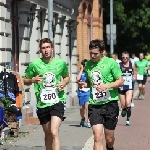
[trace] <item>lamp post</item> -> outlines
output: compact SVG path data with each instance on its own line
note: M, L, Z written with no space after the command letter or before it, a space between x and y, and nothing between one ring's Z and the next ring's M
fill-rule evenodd
M113 54L114 50L113 36L113 0L110 0L110 54Z

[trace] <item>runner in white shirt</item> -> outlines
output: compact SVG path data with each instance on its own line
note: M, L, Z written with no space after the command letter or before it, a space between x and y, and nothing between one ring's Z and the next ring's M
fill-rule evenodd
M136 57L136 56L133 52L132 54L132 58L131 56L130 60L132 64L133 67L135 63L135 62L140 60L138 59L140 58Z

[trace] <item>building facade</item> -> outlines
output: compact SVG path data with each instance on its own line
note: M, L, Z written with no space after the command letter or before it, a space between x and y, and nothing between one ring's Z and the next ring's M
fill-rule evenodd
M103 39L103 15L102 0L82 0L78 8L78 14L77 19L78 23L77 30L77 48L79 56L78 66L78 70L80 67L80 63L82 60L83 59L89 59L89 42L94 39Z
M35 59L40 57L39 50L39 39L48 37L48 1L46 0L0 0L0 41L1 39L0 46L0 71L3 71L4 67L5 66L12 62L12 70L19 72L24 77L24 72L29 63ZM76 90L72 84L76 85L75 80L75 75L74 75L77 71L77 48L76 50L77 45L76 32L77 24L76 19L78 12L78 7L81 0L64 0L61 2L58 0L54 0L53 7L53 27L52 25L53 33L53 39L55 47L53 48L55 49L54 56L62 59L66 61L68 66L71 78L71 83L67 86L65 90L67 94L67 106L71 106L72 96L72 91ZM34 88L32 84L32 86L25 86L25 98L24 103L28 102L31 104L27 106L22 106L26 109L27 108L29 109L27 113L24 109L23 112L24 120L26 120L26 123L30 123L35 122L36 114L36 100L34 92ZM70 60L70 54L73 55ZM32 119L28 118L32 116Z
M52 24L53 34L54 50L54 56L62 59L66 61L69 69L71 80L69 84L65 89L67 96L67 107L71 106L76 99L77 101L77 96L76 92L77 88L76 79L76 73L79 69L81 60L86 58L89 59L88 45L91 40L96 38L103 39L102 12L102 4L100 0L64 0L62 1L58 0L54 0L53 7L53 26ZM0 71L4 71L3 70L6 65L12 64L12 70L19 72L24 77L24 72L29 63L35 59L40 57L39 50L39 42L41 38L48 38L48 0L1 0L0 3L0 67ZM36 100L34 92L34 88L32 84L32 86L25 86L25 95L23 103L30 103L30 105L23 106L23 119L21 119L27 123L33 124L38 123L36 113Z

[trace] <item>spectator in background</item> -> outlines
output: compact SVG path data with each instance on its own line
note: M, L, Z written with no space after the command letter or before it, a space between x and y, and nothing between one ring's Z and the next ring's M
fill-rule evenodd
M114 53L113 55L112 53L112 57L119 65L120 61L121 63L122 61L118 59L118 54Z
M136 57L135 53L132 53L130 60L132 64L132 66L134 66L136 61L139 61L139 59L140 58Z
M150 66L150 51L148 51L145 57L145 58L148 62L149 68ZM150 70L148 70L148 74L150 77Z
M103 50L102 54L103 56L107 56L107 51L105 50Z
M89 100L90 92L90 88L86 88L84 87L82 88L78 88L78 93L77 91L78 95L80 108L80 114L81 118L80 127L84 127L85 119L85 112L86 110L87 123L87 127L90 128L91 126L90 122L88 118L88 110ZM86 82L86 75L84 70L85 64L88 61L85 59L83 59L81 63L80 71L77 74L77 78L76 76L77 82Z

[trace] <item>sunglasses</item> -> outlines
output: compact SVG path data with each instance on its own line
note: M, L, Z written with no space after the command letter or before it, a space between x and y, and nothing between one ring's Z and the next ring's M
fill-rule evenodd
M129 57L122 57L122 59L129 59Z

